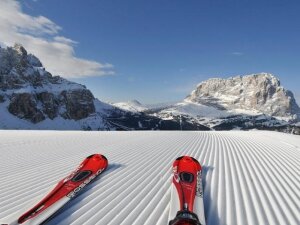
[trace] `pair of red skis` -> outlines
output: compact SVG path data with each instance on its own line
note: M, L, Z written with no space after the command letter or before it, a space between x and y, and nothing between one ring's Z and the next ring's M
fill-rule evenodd
M169 225L205 225L203 202L203 197L201 175L202 170L201 166L197 160L188 156L183 156L176 159L173 164L173 176L171 200L170 214L169 215L170 220ZM31 225L42 224L50 218L83 188L106 169L108 165L108 159L103 155L99 154L95 154L88 157L80 164L78 168L65 178L58 183L53 190L31 209L19 217L18 220L11 224L22 224Z

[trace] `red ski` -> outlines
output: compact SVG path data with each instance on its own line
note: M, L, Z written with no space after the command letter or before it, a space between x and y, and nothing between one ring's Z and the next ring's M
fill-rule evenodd
M100 154L94 154L87 157L79 166L79 167L68 176L61 180L50 193L46 196L37 204L32 208L21 216L18 219L16 224L36 225L42 223L50 217L64 205L72 198L83 188L92 181L95 177L101 173L106 169L108 165L108 161L106 157Z
M169 216L170 220L169 225L205 225L204 209L203 202L202 179L202 168L199 162L195 158L188 156L181 156L174 161L173 166L173 175L172 186L171 201L170 214Z

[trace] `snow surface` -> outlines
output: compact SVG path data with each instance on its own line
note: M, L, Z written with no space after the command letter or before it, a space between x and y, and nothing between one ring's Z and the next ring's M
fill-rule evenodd
M159 113L164 113L176 115L188 115L194 117L198 117L196 116L210 118L217 118L224 117L232 115L232 114L224 110L220 110L214 107L204 105L202 104L185 101L176 104L169 108L163 110Z
M54 185L62 178L74 170L85 157L94 153L101 153L106 155L109 161L109 167L99 178L85 188L81 194L67 204L59 214L47 224L52 225L81 224L94 225L166 225L168 219L171 185L171 166L174 159L183 154L191 155L199 160L203 167L203 176L205 215L208 225L219 225L224 224L235 225L265 225L269 224L284 225L299 225L300 185L299 177L300 165L300 137L287 134L266 131L192 132L169 131L163 132L142 131L136 132L93 132L71 131L0 131L1 162L0 167L1 174L0 179L1 186L0 199L0 223L6 223L15 218L25 211L48 192L50 187Z

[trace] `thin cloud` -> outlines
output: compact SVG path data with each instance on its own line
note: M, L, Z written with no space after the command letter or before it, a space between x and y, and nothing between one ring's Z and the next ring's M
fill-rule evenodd
M95 61L76 57L74 47L78 42L60 35L59 34L62 28L49 19L43 16L34 17L24 13L20 4L20 3L14 0L0 0L0 42L2 45L11 46L16 43L20 43L31 53L37 56L42 62L46 69L55 75L61 75L70 78L70 77L74 78L91 76L114 75L113 65L108 63L102 63Z
M72 40L64 37L62 36L56 36L55 35L54 40L61 43L71 44L69 45L78 44L78 42Z

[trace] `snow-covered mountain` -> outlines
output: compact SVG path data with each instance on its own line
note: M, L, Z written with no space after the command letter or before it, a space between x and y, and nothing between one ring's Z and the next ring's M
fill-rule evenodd
M76 198L72 200L51 220L46 224L53 225L167 225L170 207L172 163L180 155L189 155L195 157L202 165L204 208L207 225L251 225L299 225L300 184L299 179L300 163L300 140L298 136L268 131L178 132L163 131L159 132L88 132L56 131L0 131L1 154L0 175L1 190L0 197L0 224L6 224L16 219L49 192L50 188L77 167L86 156L97 153L103 154L108 158L109 164L108 169L90 184L83 189Z
M137 113L140 112L142 112L148 109L146 106L142 105L139 101L135 100L131 100L131 101L115 103L113 105L124 110Z
M94 98L93 94L84 86L77 83L71 82L59 76L53 76L45 70L38 58L33 55L28 53L21 45L17 44L14 47L0 48L0 127L10 129L89 129L105 129L109 127L103 119L103 115L115 108Z
M279 80L271 74L263 73L255 74L243 76L238 76L227 79L214 78L200 83L195 90L181 102L160 110L152 111L153 115L157 116L164 119L169 119L178 120L183 118L187 121L192 121L204 125L213 129L221 130L242 129L274 129L288 132L296 130L298 134L300 130L296 123L300 118L300 109L296 102L292 93L281 86Z
M300 117L300 109L295 100L293 93L283 88L280 84L280 80L271 74L265 73L258 74L255 74L243 76L238 76L225 79L215 78L200 83L197 87L184 101L198 103L205 105L212 106L217 108L229 110L239 109L246 110L255 111L259 113L263 113L267 115L287 118L296 120L299 115Z

